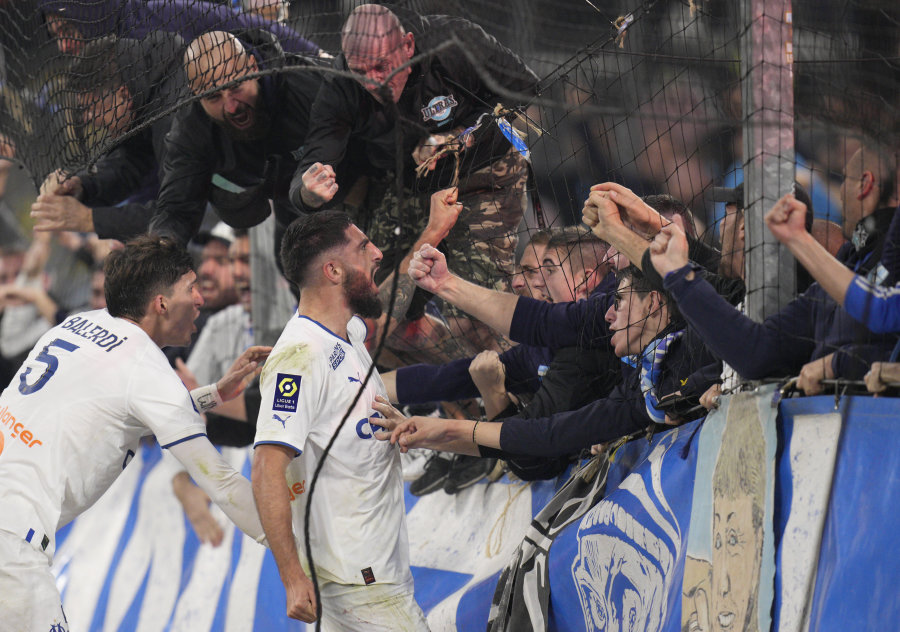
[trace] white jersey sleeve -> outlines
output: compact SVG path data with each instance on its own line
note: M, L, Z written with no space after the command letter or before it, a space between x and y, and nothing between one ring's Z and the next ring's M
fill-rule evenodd
M168 451L179 460L194 480L224 512L232 522L250 537L260 543L264 543L265 535L255 507L250 482L226 462L222 456L205 437L196 437L192 439L180 442L171 446Z
M128 384L127 400L129 408L129 413L142 422L152 431L161 447L168 448L177 443L196 436L205 436L205 427L195 407L189 392L173 371L161 371L149 364L142 363L133 373Z
M317 413L321 410L321 398L325 392L326 367L322 359L322 353L314 343L293 345L284 352L268 359L260 379L261 403L257 423L257 429L254 445L265 444L280 444L292 448L297 454L301 454L308 435L315 423Z

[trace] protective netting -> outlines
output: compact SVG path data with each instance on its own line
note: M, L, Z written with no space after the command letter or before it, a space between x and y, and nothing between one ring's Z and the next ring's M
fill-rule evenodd
M402 259L426 227L431 193L458 184L467 210L444 240L451 269L483 285L507 290L527 241L537 230L576 224L592 185L613 180L641 195L668 194L682 201L691 212L697 237L726 254L713 270L742 277L744 257L760 278L746 277L751 314L767 316L787 301L770 287L784 284L791 296L810 279L786 282L793 265L764 230L762 213L797 181L809 194L819 230L832 250L853 233L825 223L842 223L840 183L844 166L857 149L874 139L893 152L898 131L898 59L900 10L889 2L574 1L399 2L390 4L405 31L415 34L412 81L395 109L364 106L357 111L398 121L398 125L343 120L351 144L333 151L311 141L323 112L339 118L332 107L316 111L314 95L321 83L367 73L365 88L382 101L390 98L390 83L401 78L339 56L350 40L385 35L365 19L347 32L345 25L356 3L299 2L274 5L249 1L235 6L177 0L44 0L0 5L3 56L0 129L36 186L57 169L93 182L80 194L110 208L126 200L145 203L124 228L124 214L93 218L110 236L124 238L149 224L188 240L201 226L195 207L210 204L225 221L239 227L256 224L273 209L281 230L295 211L315 208L303 200L299 177L312 161L333 158L341 193L335 198L385 251L385 274ZM399 366L416 361L438 362L509 344L453 307L419 295L401 315L418 324L393 341L383 366ZM257 79L265 97L258 109L223 114L219 126L195 133L204 111L215 119L217 90L239 91L245 78ZM727 214L711 189L740 183L750 173L740 206L746 207L746 247L731 248L735 227L718 228ZM232 32L250 57L230 49L196 61L221 43L211 40L184 57L193 38L211 30ZM583 298L596 285L577 275L563 249L557 270L567 278L571 298ZM411 102L439 82L446 92L422 105ZM439 160L410 159L431 140ZM235 141L258 144L254 153L229 155ZM442 120L455 109L464 124L441 127ZM120 180L111 184L102 176L115 166ZM14 209L26 227L30 224L25 206ZM178 162L171 146L192 158ZM183 184L199 170L201 183Z
M897 166L900 129L900 11L895 0L611 0L404 1L360 8L358 2L236 0L233 4L180 0L0 0L0 155L16 160L41 196L8 193L1 208L0 363L5 383L16 376L21 359L52 321L102 295L89 271L106 250L85 234L124 241L148 230L189 242L242 240L214 223L252 229L248 252L230 253L234 271L249 259L251 272L234 273L230 304L245 301L217 350L276 340L294 302L276 261L280 238L295 217L334 208L348 212L385 256L376 278L389 317L381 330L367 323L375 361L402 406L442 403L445 417L505 421L488 442L477 422L451 448L478 443L481 457L432 462L408 489L417 496L441 488L452 494L495 471L497 458L522 479L553 478L585 451L700 418L717 405L716 395L759 381L800 376L795 385L809 393L861 383L873 363L896 359L896 307L880 307L900 278ZM425 242L439 247L450 271L478 286L538 299L511 304L503 296L416 290L406 273L413 252ZM356 397L339 423L346 423L359 398L371 407L370 375L335 379ZM287 423L254 413L276 401L249 390L245 420ZM860 275L851 282L836 273L812 244L818 242ZM309 480L289 489L310 499L339 427ZM365 299L371 284L347 273L344 298ZM374 438L369 418L352 418L351 440ZM5 269L10 251L24 270L18 280ZM334 373L345 357L339 343L327 361ZM19 243L32 227L36 233L26 258ZM900 385L878 373L873 383ZM46 231L59 233L53 249Z

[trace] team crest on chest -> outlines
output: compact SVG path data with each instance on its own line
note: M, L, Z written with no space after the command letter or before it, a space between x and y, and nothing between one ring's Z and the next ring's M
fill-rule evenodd
M436 96L430 100L427 106L421 109L424 121L434 120L439 123L443 123L447 120L451 113L452 108L459 104L451 94L446 96Z
M344 359L346 354L343 347L340 343L336 343L334 348L330 356L329 360L332 370L336 370L341 363Z

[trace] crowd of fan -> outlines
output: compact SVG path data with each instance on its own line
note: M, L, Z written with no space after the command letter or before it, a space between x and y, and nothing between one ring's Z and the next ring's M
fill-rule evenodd
M821 393L833 379L862 384L876 394L900 385L900 365L892 363L900 322L895 288L900 264L896 151L865 141L847 163L841 192L843 227L812 220L811 202L799 185L767 212L766 225L796 256L799 297L760 324L744 316L745 198L742 188L719 191L727 209L715 245L697 235L690 210L668 194L641 198L616 183L597 184L584 204L583 226L537 230L525 224L529 170L520 136L505 126L507 116L537 91L537 78L518 57L472 23L459 18L378 11L355 13L344 27L341 52L334 58L280 23L191 3L194 13L155 13L157 20L117 20L115 32L63 0L44 2L47 26L64 54L71 55L71 90L84 143L109 149L89 171L49 173L31 210L36 232L29 246L7 231L0 256L0 365L4 385L15 379L19 364L41 335L72 312L104 307L102 260L116 243L150 230L192 244L198 255L199 288L205 302L193 347L169 352L187 386L212 382L253 342L249 228L275 214L275 247L293 217L327 207L347 209L385 255L380 296L391 316L384 353L378 359L391 399L410 413L438 410L437 417L416 416L421 429L450 423L476 438L467 418L493 423L476 456L434 454L411 486L416 495L443 489L450 493L507 470L526 480L555 477L586 452L628 436L698 419L717 406L718 397L754 381L791 378L806 395ZM208 436L222 445L251 444L258 400L251 391L207 414ZM180 472L173 486L204 541L221 541L221 531L204 511L208 499ZM488 84L472 64L479 63L494 76ZM464 46L444 47L449 32ZM373 350L382 332L371 332Z

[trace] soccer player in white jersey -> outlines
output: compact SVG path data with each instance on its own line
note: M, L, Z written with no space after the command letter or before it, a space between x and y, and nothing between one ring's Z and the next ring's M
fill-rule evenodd
M154 434L160 444L180 460L202 488L247 535L262 543L265 536L253 503L250 483L228 465L206 438L198 411L239 395L269 348L255 346L242 355L218 383L188 392L167 362L160 347L188 343L202 302L190 256L173 241L147 235L110 254L105 265L107 308L72 316L43 335L0 398L0 629L15 631L68 630L51 567L56 531L94 504L134 456L142 436Z
M309 623L317 618L317 601L305 553L297 549L294 535L303 543L304 518L310 483L322 453L347 412L351 411L322 468L311 505L310 534L313 559L320 590L323 630L399 631L428 629L424 615L413 598L399 451L376 439L368 420L376 394L386 398L385 387L375 371L354 403L372 361L364 345L366 327L362 319L383 316L374 276L383 254L342 212L324 211L294 221L286 232L280 251L285 275L300 288L299 307L277 342L261 376L262 403L257 424L252 482L261 520L285 587L288 615Z

